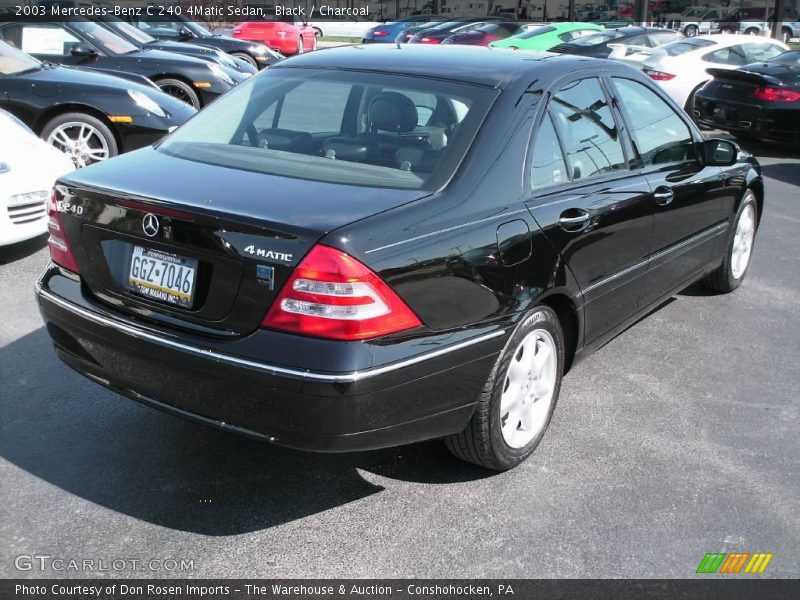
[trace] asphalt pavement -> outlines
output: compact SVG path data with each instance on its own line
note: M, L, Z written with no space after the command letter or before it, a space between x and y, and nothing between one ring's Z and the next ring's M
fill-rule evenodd
M238 577L691 577L706 552L772 552L767 576L800 578L800 236L800 153L765 145L754 148L766 170L766 207L746 282L733 295L711 295L698 286L690 287L574 368L566 377L554 420L541 446L525 464L510 472L496 475L458 462L437 442L360 454L318 455L282 449L207 428L145 408L83 379L56 360L36 307L32 285L48 259L43 239L0 251L0 555L0 577L169 576ZM92 560L95 571L71 570L68 560ZM171 560L188 561L188 571L176 571ZM130 562L157 560L146 570Z

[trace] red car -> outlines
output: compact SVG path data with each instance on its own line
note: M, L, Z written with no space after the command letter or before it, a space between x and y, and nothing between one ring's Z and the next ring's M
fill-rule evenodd
M476 29L453 35L443 40L441 44L448 44L469 45L488 46L491 42L503 39L523 32L529 24L513 21L511 22L500 22L488 23Z
M316 30L307 24L299 21L294 21L292 17L286 17L287 20L253 21L240 22L233 30L232 37L262 43L273 49L285 55L301 54L308 51L316 50L317 46Z

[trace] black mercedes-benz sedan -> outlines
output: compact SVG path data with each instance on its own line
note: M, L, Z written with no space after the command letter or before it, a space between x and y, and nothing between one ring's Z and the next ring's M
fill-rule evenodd
M51 263L36 285L41 311L59 357L90 379L138 401L176 415L295 448L323 451L370 449L442 437L455 455L491 469L509 469L524 460L539 443L552 416L565 370L696 279L723 293L736 289L746 274L765 195L759 164L728 140L704 140L689 117L642 73L623 64L587 58L457 47L371 45L346 47L298 56L254 77L203 111L159 144L62 178L52 199Z
M740 136L772 139L795 144L800 143L800 51L788 51L765 62L752 64L734 70L707 69L714 78L698 91L695 98L694 117L701 125L724 130Z
M130 76L136 79L147 77L163 91L199 109L231 89L238 83L246 79L247 75L214 63L188 56L155 50L143 50L98 23L87 20L77 19L63 22L26 22L14 21L0 24L0 39L41 60L60 64L111 72L123 77Z
M0 40L0 107L14 115L50 144L69 155L77 167L83 167L153 143L183 123L197 112L192 107L160 91L145 78L139 83L122 79L112 75L43 63Z

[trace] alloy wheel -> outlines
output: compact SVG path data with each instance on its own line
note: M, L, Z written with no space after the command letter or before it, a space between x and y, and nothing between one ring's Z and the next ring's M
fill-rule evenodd
M95 127L86 123L74 121L61 124L50 133L47 139L47 143L68 155L76 166L80 168L105 160L110 156L109 146L107 140Z
M755 232L755 214L752 204L748 204L744 209L741 214L738 221L731 251L731 273L734 279L740 279L743 275L747 268L751 255Z
M552 335L544 329L536 329L528 334L516 348L507 370L500 404L501 430L505 442L512 448L522 448L536 438L546 426L557 380L557 348Z

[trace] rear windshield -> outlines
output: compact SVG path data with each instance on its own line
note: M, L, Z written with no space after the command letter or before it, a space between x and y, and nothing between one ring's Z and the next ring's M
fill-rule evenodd
M409 189L435 190L450 178L468 149L497 93L489 88L427 79L372 73L282 67L269 70L247 81L209 106L163 142L158 151L194 161L281 176L342 184Z
M769 62L778 63L797 66L800 67L800 51L788 51L790 52L785 52L769 60Z
M530 29L516 36L516 39L528 39L547 33L557 30L552 26L543 26Z
M674 42L661 46L668 56L677 56L703 48L716 45L715 41L704 39L690 39Z
M600 33L576 39L569 43L579 46L592 46L602 44L612 40L624 37L625 34L615 30L611 30Z

